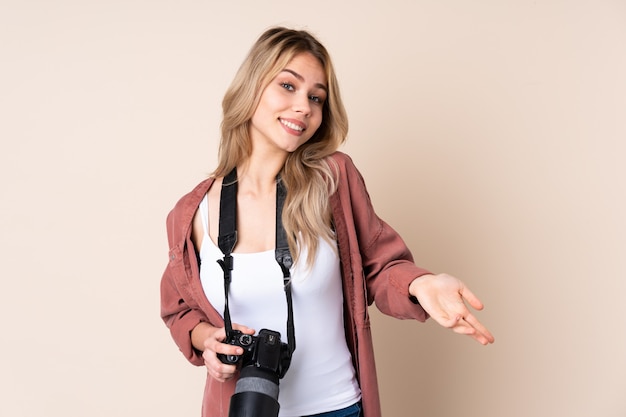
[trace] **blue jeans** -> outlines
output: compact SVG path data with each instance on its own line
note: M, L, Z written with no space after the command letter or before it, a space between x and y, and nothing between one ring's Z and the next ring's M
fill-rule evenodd
M361 403L360 401L352 405L343 409L327 412L322 413L310 416L304 416L307 417L358 417L362 416L361 411Z

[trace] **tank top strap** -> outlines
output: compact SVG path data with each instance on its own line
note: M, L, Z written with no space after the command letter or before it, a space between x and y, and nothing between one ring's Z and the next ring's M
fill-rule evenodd
M199 206L204 232L205 237L209 236L209 232L208 211L208 194L205 194L205 195L201 202Z

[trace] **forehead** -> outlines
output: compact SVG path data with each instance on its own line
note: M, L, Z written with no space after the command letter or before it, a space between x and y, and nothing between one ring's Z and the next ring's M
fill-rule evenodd
M326 85L327 74L320 60L310 53L304 52L296 55L290 60L282 70L294 74L295 77L301 78L305 81Z

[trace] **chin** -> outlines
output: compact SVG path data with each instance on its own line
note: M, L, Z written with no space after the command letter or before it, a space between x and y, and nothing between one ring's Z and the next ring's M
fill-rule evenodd
M305 142L301 143L295 144L290 144L284 147L284 150L289 153L292 153L299 149Z

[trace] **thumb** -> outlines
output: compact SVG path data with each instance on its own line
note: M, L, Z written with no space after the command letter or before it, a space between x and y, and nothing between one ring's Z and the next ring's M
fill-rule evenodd
M483 303L478 299L478 298L470 289L463 285L463 286L460 291L461 296L468 302L471 307L477 310L482 310L484 307Z

